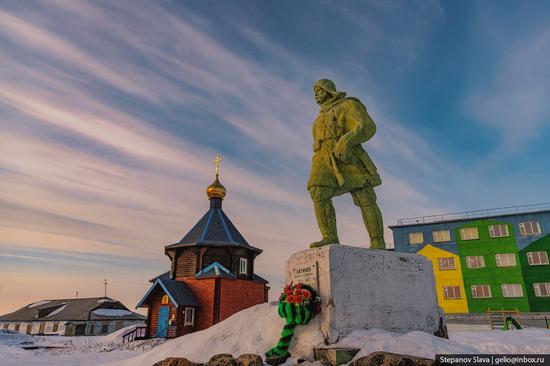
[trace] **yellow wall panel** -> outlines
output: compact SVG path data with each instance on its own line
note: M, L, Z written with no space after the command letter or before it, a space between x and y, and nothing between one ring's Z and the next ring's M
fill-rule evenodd
M434 273L438 302L445 313L468 313L468 308L462 275L460 259L456 254L440 249L429 244L416 253L423 255L432 262ZM459 286L461 297L460 299L445 299L443 287L447 286ZM453 257L456 269L452 270L439 270L438 258L449 258Z

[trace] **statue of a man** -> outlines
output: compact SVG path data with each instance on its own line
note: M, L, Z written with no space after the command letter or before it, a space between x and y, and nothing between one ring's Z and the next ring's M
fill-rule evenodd
M385 249L383 219L377 204L374 188L382 183L376 168L366 151L360 145L374 136L377 127L358 98L346 97L346 93L336 90L335 84L331 80L321 79L314 84L315 101L321 106L319 115L313 123L313 153L311 174L307 186L313 201L315 214L323 239L310 245L311 249L339 242L332 198L345 193L351 193L355 205L361 209L363 220L370 236L371 248Z

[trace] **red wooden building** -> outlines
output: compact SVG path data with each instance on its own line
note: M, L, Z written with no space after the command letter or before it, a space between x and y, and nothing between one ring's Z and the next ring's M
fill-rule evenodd
M262 250L250 245L236 228L222 209L222 201L226 193L216 174L216 180L207 188L207 195L210 201L210 209L179 242L165 247L165 253L171 260L171 269L151 280L153 284L136 307L147 307L147 332L150 337L174 337L207 328L241 310L268 301L268 282L254 273L254 261L257 255L261 254Z

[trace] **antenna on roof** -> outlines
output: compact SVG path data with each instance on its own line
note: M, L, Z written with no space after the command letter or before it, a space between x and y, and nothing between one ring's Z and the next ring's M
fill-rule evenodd
M107 295L106 297L107 291L107 287L108 283L106 279L104 279L104 296L106 299Z

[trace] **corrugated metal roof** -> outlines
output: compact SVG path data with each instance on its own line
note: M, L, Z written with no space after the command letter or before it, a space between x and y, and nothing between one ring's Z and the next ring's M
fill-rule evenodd
M14 312L0 316L0 321L85 321L90 319L90 312L96 309L102 308L113 309L121 309L128 310L124 305L117 300L101 297L95 298L67 299L45 300L28 305ZM131 314L122 316L110 317L100 317L104 320L143 320L147 318L135 312L131 312ZM42 317L39 317L41 311L44 313ZM36 303L44 303L39 305Z

